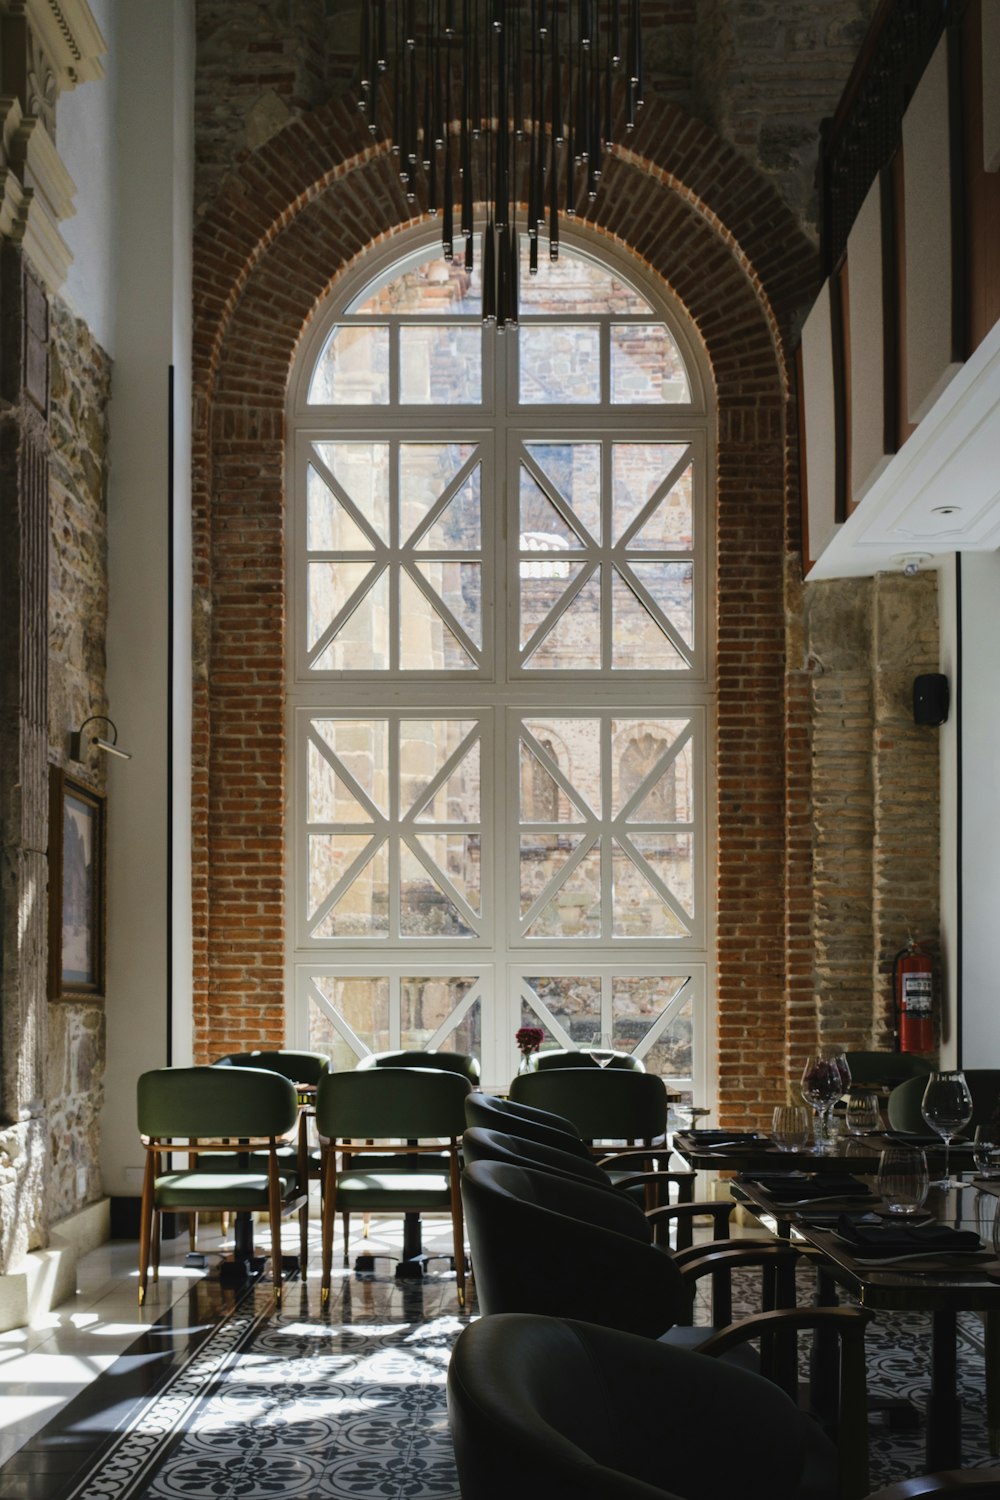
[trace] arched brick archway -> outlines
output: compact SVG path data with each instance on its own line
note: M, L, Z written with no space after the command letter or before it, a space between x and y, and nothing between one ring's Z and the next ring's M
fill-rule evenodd
M195 1044L198 1057L284 1040L283 946L284 724L284 410L289 369L302 332L332 281L366 249L412 223L390 156L363 137L355 115L338 103L296 121L241 166L202 221L195 242L195 533L198 669L195 691ZM703 342L714 379L718 414L718 701L715 744L720 836L717 912L720 1095L727 1118L735 1121L783 1097L788 943L801 928L807 889L796 872L787 902L788 863L803 860L785 833L797 770L785 754L789 716L803 711L786 700L784 574L798 524L788 346L796 316L815 286L816 257L771 189L719 138L676 108L652 101L628 148L609 162L590 224L644 259L670 285Z

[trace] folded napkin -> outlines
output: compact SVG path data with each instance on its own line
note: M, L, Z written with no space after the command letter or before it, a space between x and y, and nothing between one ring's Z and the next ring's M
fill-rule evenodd
M731 1144L748 1145L762 1142L762 1136L757 1132L726 1131L720 1128L713 1128L683 1132L688 1138L699 1145Z
M888 1222L876 1225L860 1224L843 1215L837 1224L837 1234L864 1258L891 1258L908 1254L924 1254L932 1256L944 1253L977 1251L982 1248L980 1238L972 1231L962 1231L937 1223L912 1224Z
M926 1134L915 1132L897 1131L891 1130L886 1132L887 1139L898 1143L922 1148L931 1147L943 1148L943 1139L940 1135L932 1133ZM973 1143L965 1140L954 1139L950 1146L950 1151L963 1150L971 1150Z
M755 1173L749 1179L756 1183L778 1202L798 1202L805 1199L846 1197L855 1198L871 1196L871 1187L859 1178L847 1173L823 1173L800 1176L788 1173Z

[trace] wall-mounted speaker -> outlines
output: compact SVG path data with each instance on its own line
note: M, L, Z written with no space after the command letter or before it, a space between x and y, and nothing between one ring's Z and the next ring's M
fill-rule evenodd
M949 708L949 684L946 675L938 673L919 674L913 681L913 715L916 725L939 726L947 720Z

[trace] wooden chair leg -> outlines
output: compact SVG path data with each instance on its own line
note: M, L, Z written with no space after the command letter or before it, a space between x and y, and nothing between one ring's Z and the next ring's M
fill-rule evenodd
M308 1266L308 1224L309 1208L308 1198L299 1211L300 1235L300 1273L303 1281L307 1280Z
M335 1216L336 1176L336 1157L332 1149L326 1152L323 1168L322 1207L322 1253L321 1300L324 1305L329 1299L332 1274L333 1227Z
M161 1228L161 1215L159 1211L154 1210L152 1226L152 1278L154 1283L158 1283L159 1275Z
M342 1214L343 1228L343 1264L345 1268L349 1266L349 1234L350 1214L346 1212ZM364 1233L367 1237L367 1226ZM366 1214L364 1218L366 1222L368 1217Z
M276 1304L280 1303L282 1294L282 1265L281 1232L282 1208L276 1157L272 1149L269 1165L268 1202L271 1242L272 1280Z
M189 1247L190 1253L195 1253L196 1247L198 1224L198 1212L188 1213L188 1227Z
M140 1213L139 1272L138 1303L142 1307L146 1294L151 1245L152 1221L154 1213L153 1199L155 1183L154 1156L153 1152L147 1152L144 1173Z
M465 1306L465 1274L464 1225L459 1175L457 1145L453 1144L449 1164L449 1173L453 1235L454 1258L456 1271L458 1299L460 1308Z

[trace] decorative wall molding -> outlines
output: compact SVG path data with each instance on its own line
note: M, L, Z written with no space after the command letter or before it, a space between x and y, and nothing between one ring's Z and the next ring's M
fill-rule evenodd
M107 48L85 0L0 0L0 48L4 94L0 99L2 142L0 149L0 235L22 248L51 294L64 282L72 257L58 226L74 213L75 185L57 153L56 117L59 94L81 82L104 76L100 56Z

